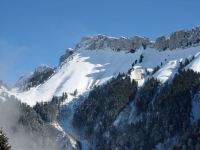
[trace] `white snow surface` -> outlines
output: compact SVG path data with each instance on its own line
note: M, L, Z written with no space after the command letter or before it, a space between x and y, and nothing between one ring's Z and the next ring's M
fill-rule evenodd
M192 47L187 49L183 49L167 50L162 52L149 48L145 49L139 49L134 53L128 53L128 51L124 51L116 52L108 49L102 50L79 50L75 51L73 55L69 57L63 65L58 67L53 76L44 83L27 91L22 92L16 88L12 89L11 93L23 102L24 102L32 106L36 104L36 102L47 101L51 100L52 96L61 96L63 92L67 92L69 98L67 99L66 103L67 103L74 99L73 93L77 88L79 96L91 90L95 85L99 85L104 83L114 76L117 76L119 72L127 72L132 66L132 64L137 58L138 62L141 54L144 56L142 63L138 63L134 66L135 70L131 74L131 78L136 80L141 87L148 76L145 73L144 69L151 70L162 63L164 64L161 67L152 77L158 78L161 82L165 82L175 74L180 61L185 58L190 58L196 55L200 52L200 47ZM194 69L196 71L200 71L200 56L196 56L192 63L188 68Z
M126 72L130 68L133 61L132 59L137 56L130 54L125 54L125 52L121 52L117 53L110 50L93 51L85 50L78 50L75 54L69 57L67 62L56 70L55 74L46 82L43 84L32 88L28 91L21 92L16 88L12 90L12 93L22 101L32 106L37 102L46 101L50 100L54 95L60 96L63 92L67 92L69 96L68 100L71 101L73 98L72 94L77 88L78 94L82 94L91 89L95 85L101 84L110 79L113 75L117 75L120 72Z
M195 55L195 59L185 68L187 68L191 69L197 72L200 72L200 52Z
M167 81L168 80L174 79L173 78L178 69L179 63L177 60L172 60L167 63L153 75L153 77L158 79L163 83Z

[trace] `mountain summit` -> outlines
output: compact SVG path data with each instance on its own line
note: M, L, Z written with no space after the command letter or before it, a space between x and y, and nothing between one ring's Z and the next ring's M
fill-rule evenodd
M139 36L129 37L123 37L117 38L99 34L100 35L83 37L79 43L75 46L75 49L98 50L96 49L108 49L108 48L116 51L125 50L135 50L140 48L143 47L143 48L150 47L154 48L158 50L164 50L168 49L172 50L178 48L184 48L199 45L200 41L200 34L199 36L200 31L200 27L196 27L190 30L181 30L174 32L167 36L163 36L156 38L155 43L154 41L150 41L148 38Z
M100 34L95 36L89 37L83 37L80 42L76 45L75 49L80 49L93 50L104 49L108 49L108 48L116 51L125 50L138 49L141 47L145 47L150 44L150 42L147 38L143 37L136 36L134 37L129 38L123 37L118 38L106 36L104 35L100 35Z
M173 149L175 148L198 149L200 143L198 134L199 130L200 108L199 98L200 86L200 26L189 30L182 30L174 32L167 36L162 36L151 42L148 38L137 36L127 38L125 37L116 38L103 35L99 35L88 37L83 37L79 43L73 48L67 49L65 53L60 57L58 66L54 68L44 65L39 66L29 75L20 78L17 82L15 87L8 91L3 85L0 91L0 96L4 100L12 95L29 106L28 110L30 109L45 125L49 125L61 133L62 137L59 141L67 147L74 149Z

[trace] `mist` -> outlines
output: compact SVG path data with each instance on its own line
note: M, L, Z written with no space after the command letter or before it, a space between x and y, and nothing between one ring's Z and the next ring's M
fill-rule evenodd
M35 126L34 121L33 119L32 122L34 122L29 124L23 125L18 122L21 118L21 116L26 115L22 111L18 101L13 97L9 97L6 93L1 93L0 96L0 127L6 135L8 137L8 141L11 146L11 150L54 150L58 149L56 142L56 135L52 135L56 133L55 132L51 134L45 134L51 130L51 129L46 130L45 126L41 126L37 124ZM37 130L38 127L38 132Z

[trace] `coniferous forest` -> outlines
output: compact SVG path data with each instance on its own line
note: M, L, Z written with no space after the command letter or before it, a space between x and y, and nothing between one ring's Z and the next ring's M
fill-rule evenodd
M200 145L199 136L195 131L199 131L199 120L193 127L191 122L192 112L192 102L195 95L200 89L200 74L190 70L178 72L170 83L160 84L158 80L152 78L147 80L143 87L139 88L138 89L136 81L131 81L129 77L125 75L120 75L102 86L97 87L92 91L90 93L88 97L76 110L74 116L73 125L79 130L92 142L95 149L155 149L160 143L164 143L169 139L174 139L174 141L168 141L169 142L174 142L175 147L171 147L171 149L177 149L185 147L187 149L194 149ZM114 121L118 118L116 118L131 102L135 110L135 115L132 115L133 118L128 118L136 121L125 125L120 128L115 128ZM176 139L179 136L183 138Z

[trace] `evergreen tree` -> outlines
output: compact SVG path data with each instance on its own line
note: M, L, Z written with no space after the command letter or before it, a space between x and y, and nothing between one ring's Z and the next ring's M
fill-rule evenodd
M135 49L131 49L130 52L131 53L135 53L136 50Z
M6 137L2 130L0 130L0 150L10 150L11 148L11 147L8 142L8 138Z
M147 45L143 43L142 42L142 46L144 50L146 49Z
M144 56L141 54L140 56L139 63L142 63Z
M73 94L75 96L77 96L78 92L78 90L76 88Z
M135 60L135 64L137 64L137 60Z
M135 64L135 63L133 61L132 66L133 68Z

